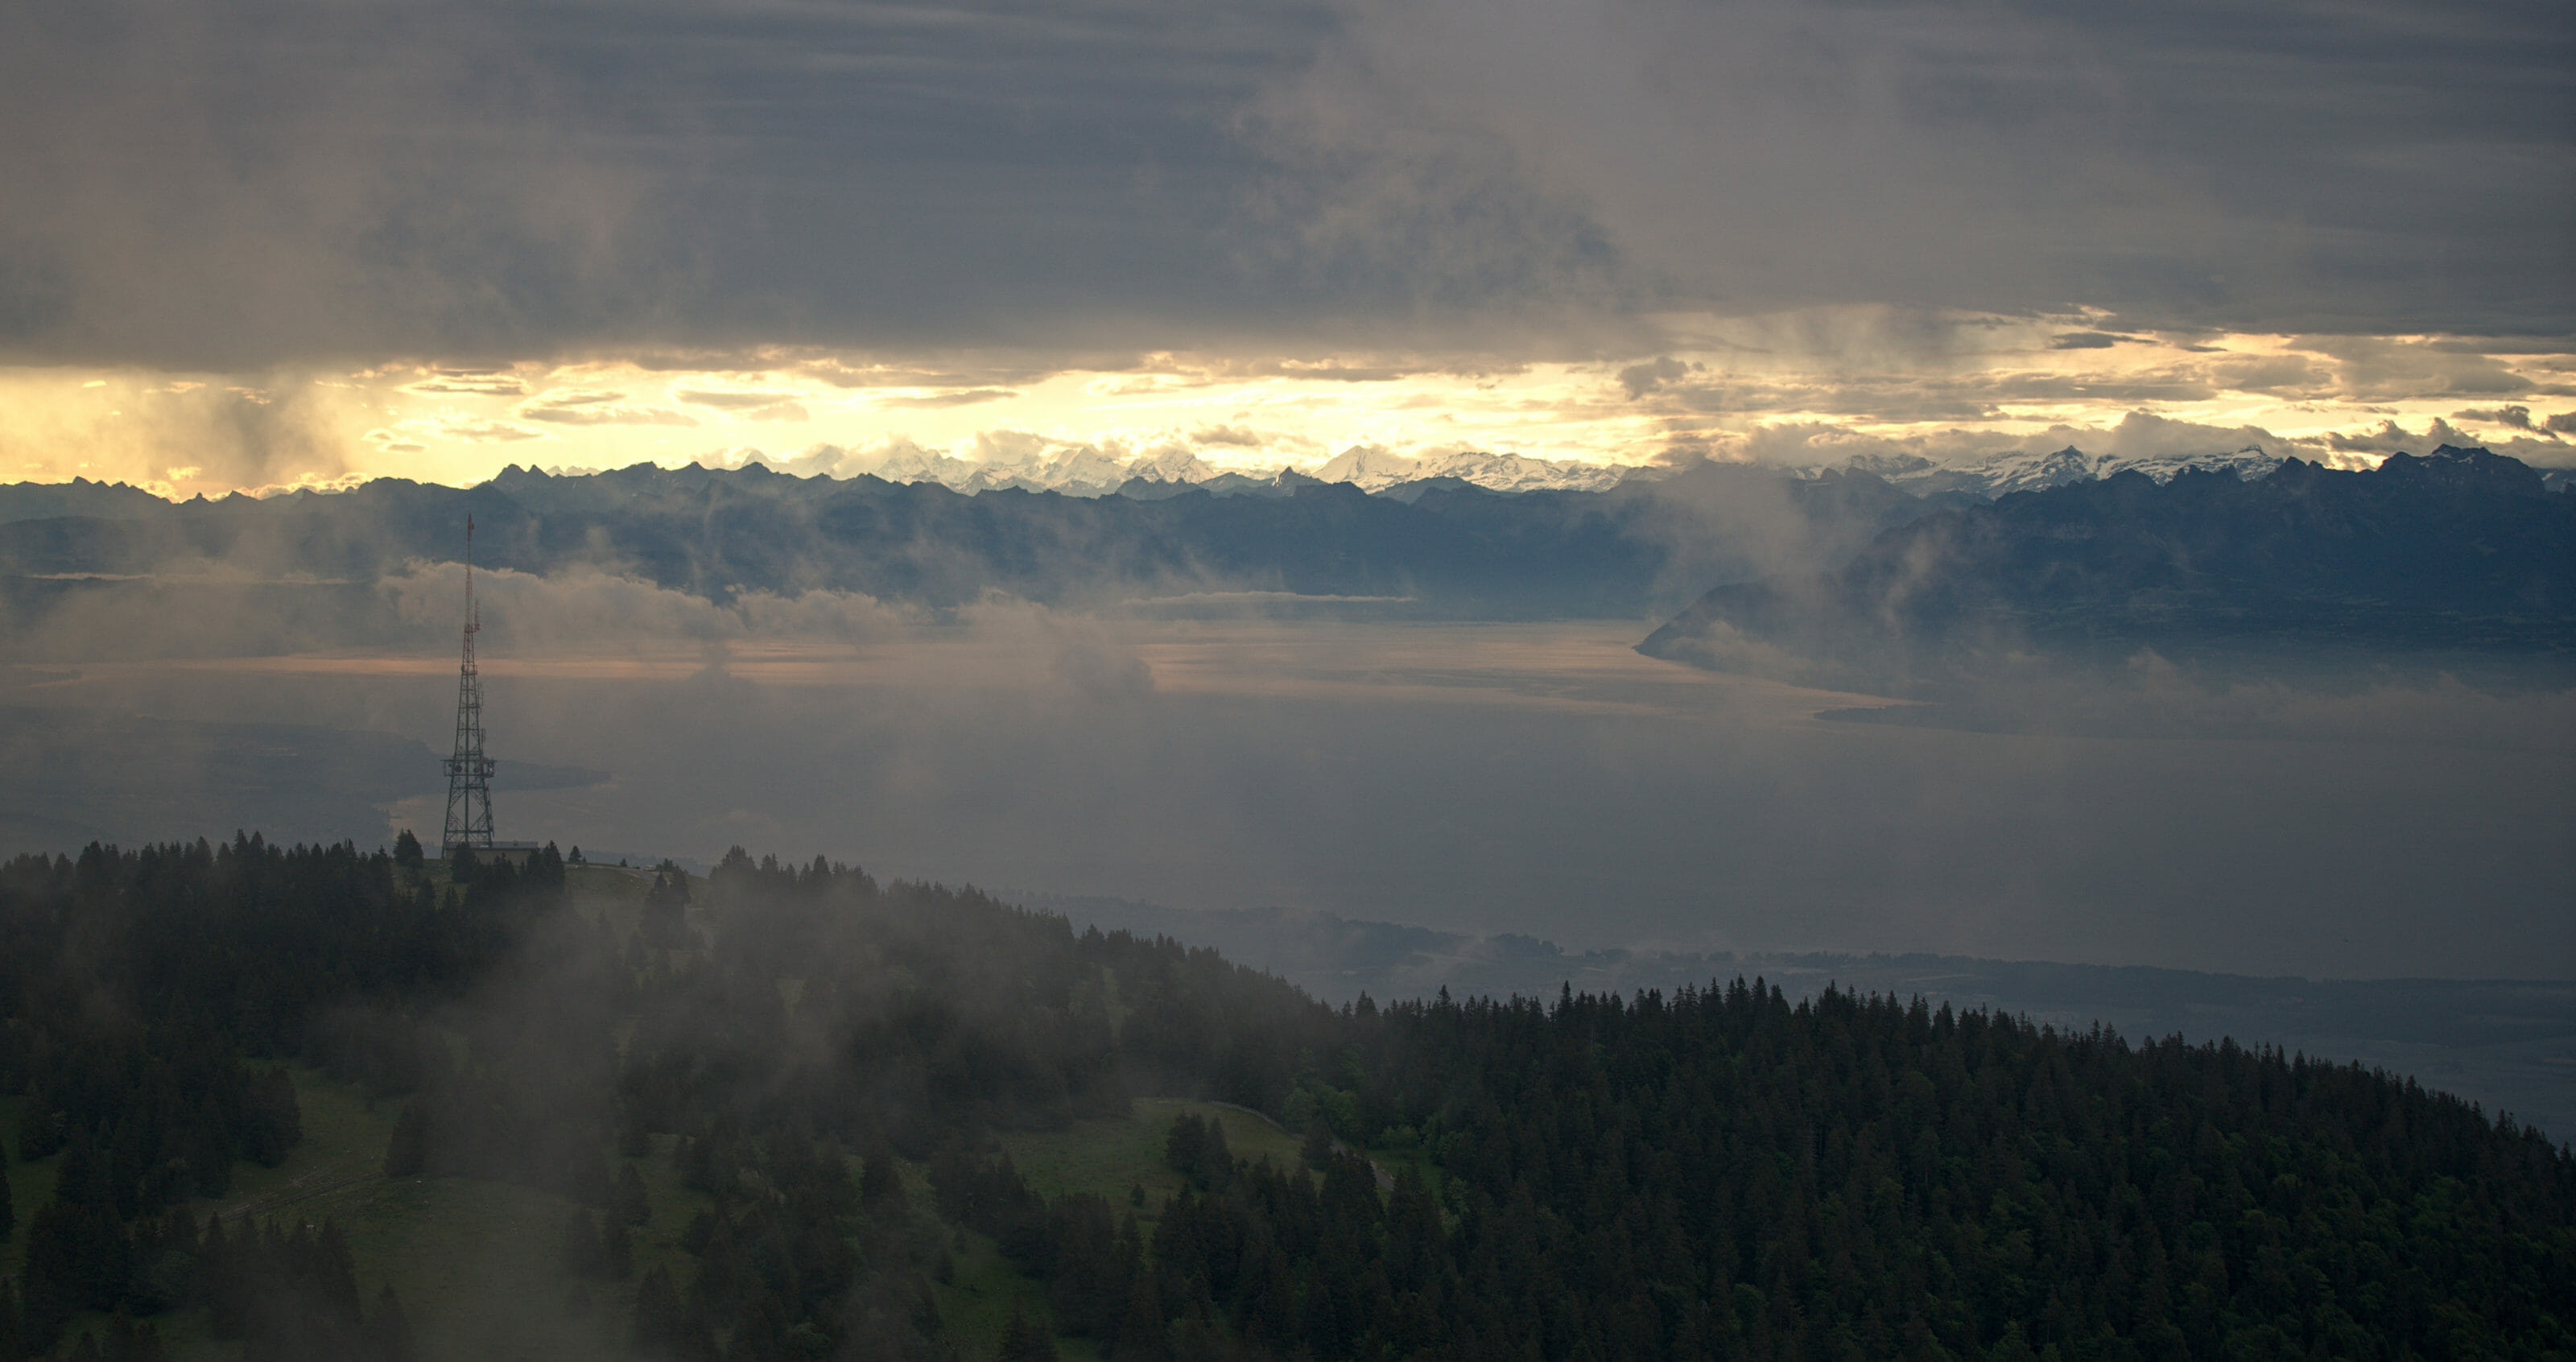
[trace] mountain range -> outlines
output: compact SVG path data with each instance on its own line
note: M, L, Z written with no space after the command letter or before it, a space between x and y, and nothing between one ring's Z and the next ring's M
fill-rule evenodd
M1720 584L1639 645L1646 654L1729 669L1759 658L1814 663L1810 677L1923 678L1962 666L1977 669L2026 652L2122 658L2145 646L2170 653L2317 651L2576 657L2576 495L2550 492L2535 469L2485 450L2442 446L2424 458L2396 453L2372 471L2338 471L2293 458L2253 482L2232 468L2187 469L2161 483L2140 469L2005 496L1994 503L1929 514L1884 532L1848 562L1820 571Z
M1428 487L1463 484L1508 494L1542 491L1606 493L1629 484L1665 481L1686 470L1683 466L1602 464L1463 450L1417 457L1356 445L1313 468L1223 468L1188 450L1171 449L1122 458L1090 446L974 460L908 446L866 452L823 446L783 460L751 447L713 452L698 462L710 468L808 466L826 454L842 476L821 478L823 488L865 477L898 484L934 484L968 495L1003 490L1159 500L1196 487L1219 496L1285 496L1304 486L1345 482L1365 492L1412 500ZM1802 479L1863 474L1940 505L1962 505L2024 491L2105 479L2133 469L2163 483L2184 470L2232 469L2247 481L2266 476L2284 461L2257 446L2210 454L2092 454L2070 446L2046 453L2010 451L1967 460L1936 461L1919 455L1865 454L1834 464L1777 467L1774 471ZM168 511L174 504L141 488L76 478L66 483L0 485L0 522L68 516L142 518ZM2542 470L2553 491L2576 474L2576 469ZM579 478L585 473L557 469L549 474ZM503 477L536 472L512 468Z
M359 589L420 564L455 560L468 514L477 520L477 563L541 575L584 566L721 601L749 591L793 596L821 588L937 610L1000 592L1035 601L1104 605L1145 597L1214 592L1399 599L1417 612L1451 618L1562 616L1645 618L1671 613L1712 581L1840 562L1880 531L1933 507L1865 473L1806 477L1743 465L1711 465L1594 492L1497 493L1454 477L1413 480L1384 496L1284 472L1260 495L1223 495L1204 486L1165 487L1167 495L1083 497L1002 487L966 495L936 483L793 476L754 463L738 469L644 466L571 477L514 467L470 490L381 478L346 492L167 503L114 485L0 489L0 504L38 513L0 523L0 578L20 617L143 580L161 592L254 582L267 590Z
M149 593L184 617L244 616L261 622L220 647L270 646L299 631L366 643L377 582L457 557L465 518L476 518L478 563L537 575L589 568L714 600L832 590L935 612L996 594L1089 607L1206 594L1366 599L1413 618L1672 618L1642 645L1649 654L1726 667L1736 640L1807 658L1903 665L1916 657L2252 642L2567 653L2576 606L2575 497L2550 492L2543 475L2511 458L2446 446L2423 458L2400 454L2364 473L2247 451L2196 459L2122 459L2068 449L1961 466L1888 458L1817 470L1713 463L1625 472L1597 490L1535 485L1573 477L1564 464L1465 456L1414 462L1354 449L1311 476L1283 469L1265 481L1171 461L1094 468L1125 480L1113 495L780 473L755 460L737 468L651 466L565 476L515 466L469 490L381 478L345 492L170 502L130 486L94 482L0 487L0 596L19 655L42 650L43 622ZM133 646L175 646L162 629L129 636Z
M1846 470L1873 474L1912 494L1928 497L1950 496L1987 502L2014 493L2098 481L2134 471L2162 484L2185 472L2232 471L2242 480L2253 481L2275 472L2285 461L2255 445L2221 454L2090 454L2071 445L2049 453L2007 452L1968 462L1937 462L1918 455L1862 455L1845 463Z

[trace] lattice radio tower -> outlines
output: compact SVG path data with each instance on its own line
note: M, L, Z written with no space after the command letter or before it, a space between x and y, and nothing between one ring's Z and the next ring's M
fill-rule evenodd
M471 557L473 522L469 514L465 555L466 591L457 713L453 754L443 762L449 780L442 848L451 857L460 846L489 851L493 846L493 823L488 784L496 764L485 755L485 736L481 718L482 703L475 649L479 618L473 592Z

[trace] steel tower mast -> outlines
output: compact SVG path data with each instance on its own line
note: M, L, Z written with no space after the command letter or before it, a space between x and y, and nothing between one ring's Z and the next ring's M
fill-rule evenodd
M485 756L485 737L481 717L482 703L475 649L480 620L473 593L471 554L473 523L470 514L467 523L465 615L453 754L443 762L449 780L442 849L449 856L462 846L488 851L494 845L489 783L496 764Z

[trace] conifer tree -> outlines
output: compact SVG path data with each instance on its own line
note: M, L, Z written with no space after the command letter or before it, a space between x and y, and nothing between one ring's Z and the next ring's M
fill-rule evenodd
M411 1325L392 1284L389 1280L381 1288L374 1306L366 1318L363 1340L369 1362L415 1362L416 1348Z
M29 1351L29 1343L15 1285L4 1275L0 1275L0 1362L25 1362Z
M668 1357L675 1353L682 1329L683 1309L681 1298L667 1270L658 1262L644 1274L638 1285L633 1309L632 1334L636 1348L649 1357Z
M860 1194L862 1205L872 1208L890 1203L901 1196L901 1183L891 1153L880 1150L869 1153L863 1161Z
M612 1205L612 1219L617 1224L641 1226L650 1220L650 1204L647 1190L636 1167L629 1162L620 1165Z
M1002 1333L997 1352L997 1362L1058 1362L1060 1355L1046 1329L1030 1320L1016 1307Z
M290 1075L282 1068L271 1068L251 1081L245 1093L239 1135L243 1156L265 1167L274 1167L283 1162L287 1152L301 1139L300 1112Z
M158 1327L148 1321L138 1322L120 1312L112 1318L108 1325L103 1349L105 1362L163 1362L165 1353Z
M604 1266L605 1256L600 1237L591 1216L575 1207L568 1213L558 1236L558 1264L563 1272L577 1278L592 1276L600 1272Z
M634 1271L631 1227L614 1217L603 1219L599 1231L602 1254L601 1269L608 1278L615 1281L630 1280Z
M21 1162L35 1162L50 1156L63 1148L68 1132L61 1113L54 1108L52 1095L42 1088L31 1086L21 1119L18 1141L18 1156Z

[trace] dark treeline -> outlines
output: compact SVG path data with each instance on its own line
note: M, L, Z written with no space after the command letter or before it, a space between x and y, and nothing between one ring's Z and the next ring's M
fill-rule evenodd
M459 992L507 957L526 925L560 897L561 861L539 857L524 874L506 865L461 868L460 883L432 887L408 836L400 854L360 854L352 846L280 848L253 836L127 851L93 845L77 857L20 856L0 867L0 1094L24 1096L22 1121L6 1142L21 1161L61 1155L54 1196L27 1218L24 1260L13 1308L25 1338L41 1349L81 1309L153 1312L205 1299L211 1277L192 1228L184 1251L159 1222L189 1197L222 1198L239 1160L275 1167L302 1134L294 1086L276 1062L306 1057L330 1065L351 1048L335 1018L350 1007L417 1008Z
M403 857L241 842L15 863L0 879L11 1081L63 1127L66 1205L121 1264L24 1274L29 1314L214 1299L222 1252L144 1172L118 1173L139 1098L74 1100L72 1049L128 1034L134 1075L189 1058L240 1155L260 1138L268 1060L299 1055L402 1105L386 1171L516 1179L572 1198L560 1237L566 1274L626 1302L640 1353L682 1358L938 1357L950 1348L935 1300L959 1226L986 1233L1047 1292L1047 1317L1015 1319L1004 1342L1013 1356L1047 1356L1049 1331L1090 1338L1116 1359L1844 1358L2553 1357L2576 1351L2576 1157L2531 1132L2387 1076L2239 1048L2056 1033L1998 1016L1839 993L1799 1005L1756 983L1655 995L1323 1007L1279 981L1168 940L1085 932L974 893L732 853L697 886L666 866L631 929L565 904L559 862L435 891ZM1187 1189L1165 1205L1033 1193L997 1148L994 1133L1122 1114L1139 1094L1209 1097L1266 1111L1306 1136L1300 1167L1236 1160L1217 1126L1185 1119L1167 1144ZM259 1337L397 1341L398 1302L360 1311L323 1236L250 1238L299 1307ZM679 1239L688 1266L635 1269L643 1161L668 1158L704 1208ZM904 1194L905 1164L925 1167L937 1214ZM232 965L184 960L163 935Z
M2055 1350L2062 1357L2537 1355L2576 1344L2576 1160L2541 1137L2386 1076L2227 1045L2129 1044L2108 1033L2061 1035L2004 1017L1832 993L1801 1005L1740 983L1663 998L1413 1004L1383 1011L1352 1067L1379 1080L1361 1091L1362 1121L1401 1121L1450 1178L1460 1219L1452 1257L1465 1300L1456 1335L1478 1350L1535 1333L1555 1351L1587 1331L1622 1353L1939 1357Z
M1722 990L1655 996L1354 1008L1345 1067L1355 1085L1311 1104L1319 1122L1422 1157L1443 1179L1435 1199L1408 1160L1382 1199L1366 1161L1314 1138L1306 1151L1321 1180L1227 1157L1219 1130L1177 1123L1169 1157L1196 1188L1166 1208L1149 1244L1097 1197L1035 1198L1005 1160L950 1157L932 1173L951 1212L995 1235L1024 1270L1050 1280L1059 1323L1130 1357L1312 1354L1316 1358L2082 1358L2566 1356L2576 1295L2576 1163L2541 1137L2383 1076L2224 1045L2131 1047L2107 1033L2062 1036L2001 1017L1831 992L1807 1005L1741 982Z

